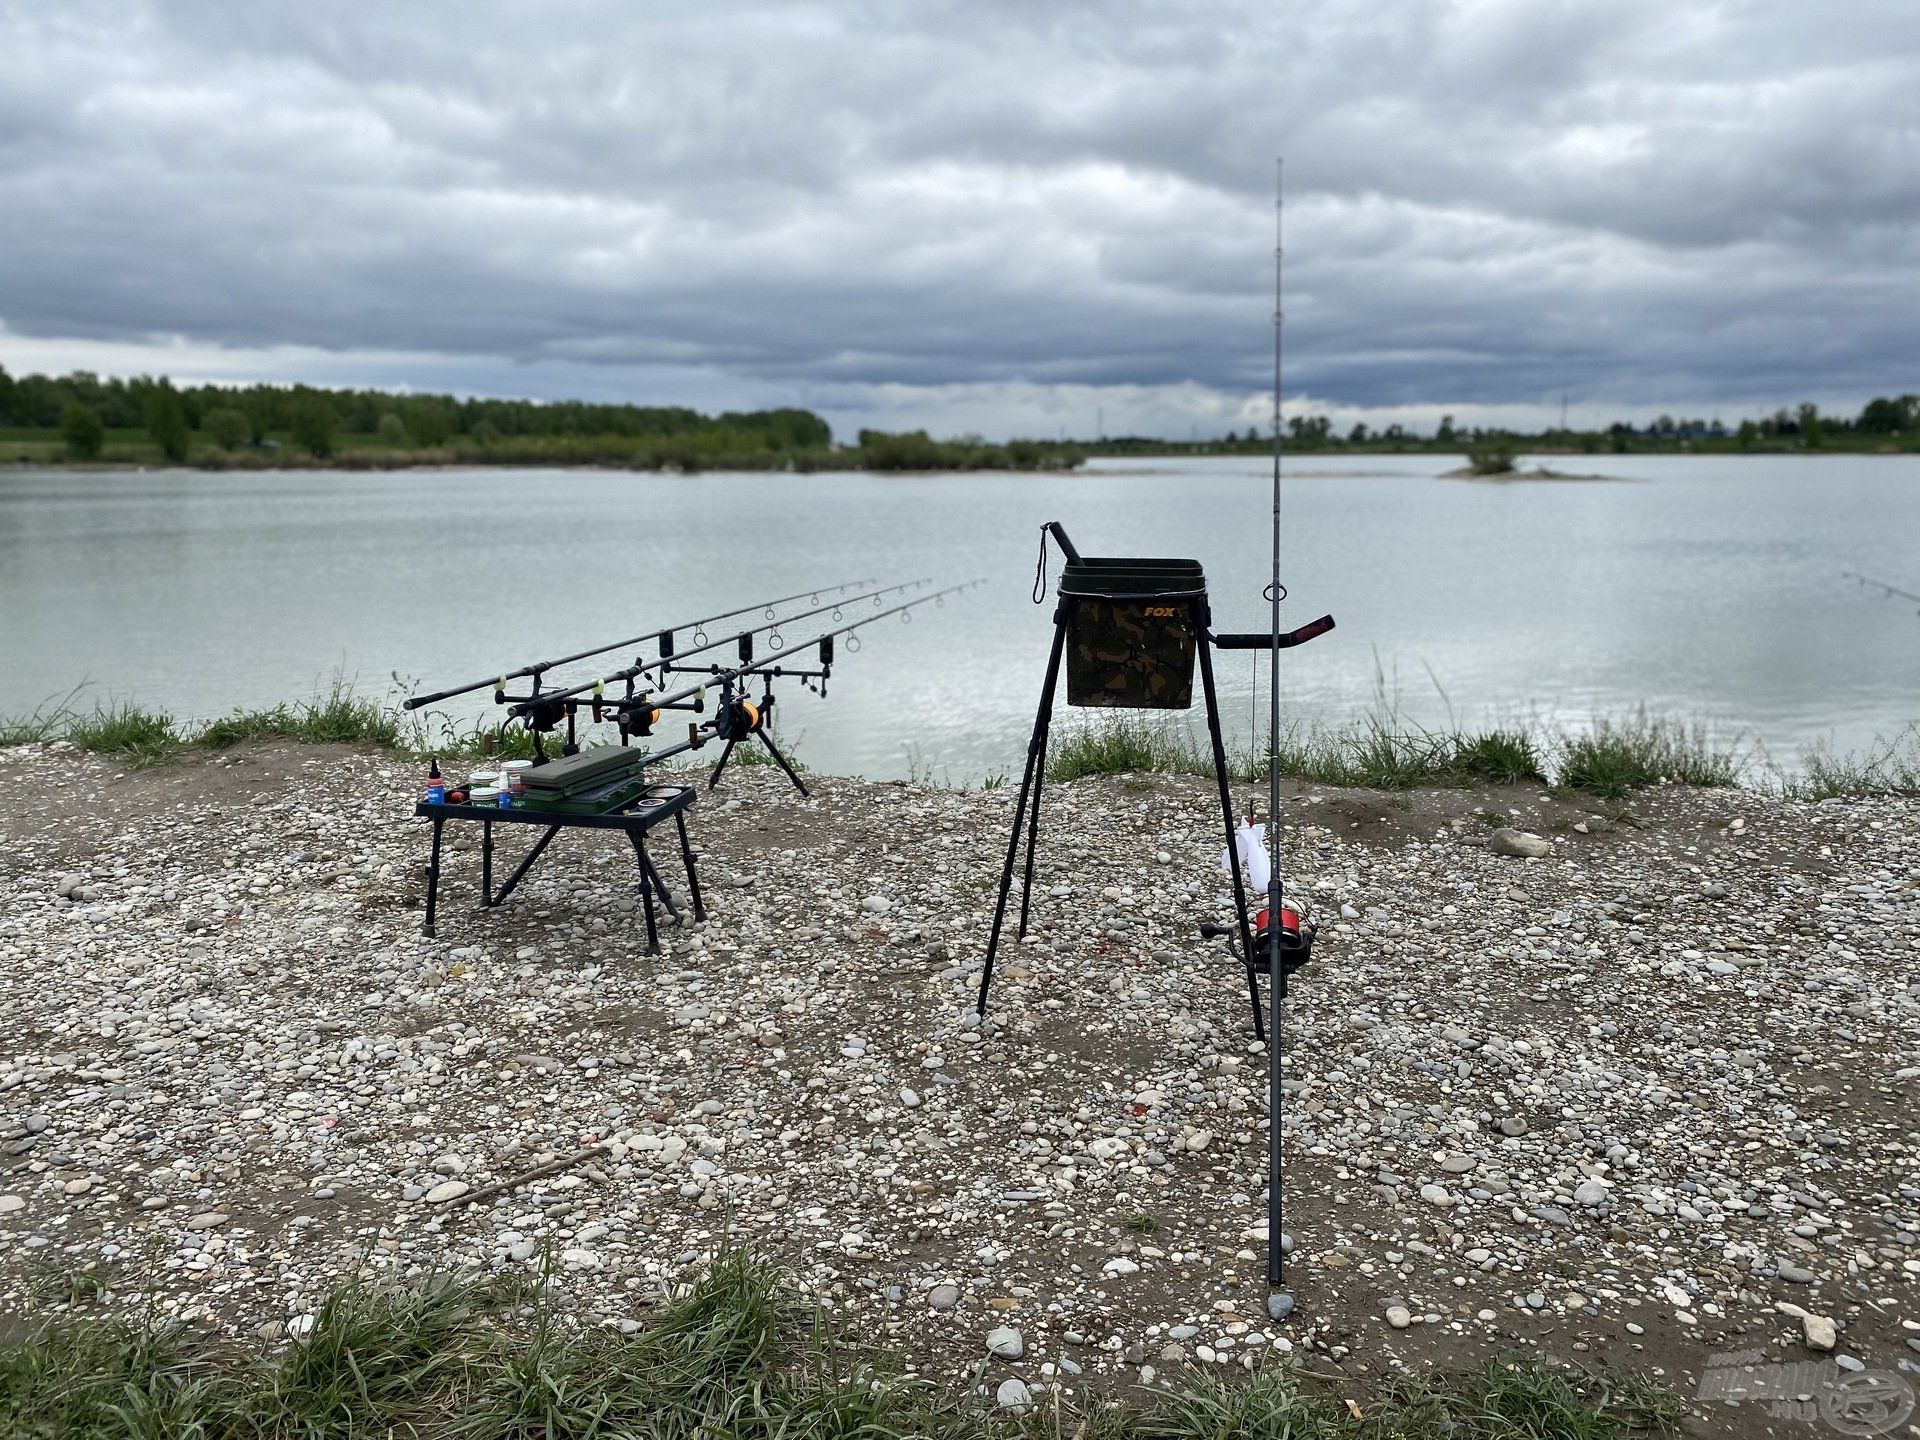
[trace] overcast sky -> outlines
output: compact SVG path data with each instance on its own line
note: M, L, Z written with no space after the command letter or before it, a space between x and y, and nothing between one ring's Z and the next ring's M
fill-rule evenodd
M1850 408L1870 394L1920 389L1920 4L1913 0L1255 0L1251 3L637 4L630 0L146 4L0 0L0 363L12 370L75 368L731 406L794 403L822 410L843 433L868 424L989 433L1136 432L1205 434L1262 420L1269 386L1273 156L1287 156L1287 388L1294 402L1351 417L1537 421L1570 393L1573 416L1741 413L1807 398Z

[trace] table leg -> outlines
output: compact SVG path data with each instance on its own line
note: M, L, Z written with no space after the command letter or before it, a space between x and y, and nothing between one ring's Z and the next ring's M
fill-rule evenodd
M558 824L550 826L532 847L497 895L489 894L486 905L490 908L503 904L538 859L548 844L559 832L562 827Z
M489 903L492 892L491 877L491 868L494 845L491 820L483 820L483 837L482 854L483 858L482 877L482 889L483 909Z
M427 880L427 893L423 932L428 937L434 937L437 893L441 867L441 855L444 820L437 817L432 820L432 835Z
M705 921L706 915L696 872L694 856L691 849L684 810L676 812L675 817L683 863L688 880L694 917L698 921Z
M648 953L659 954L658 930L652 882L643 841L637 833L628 831L636 856L636 862L639 872L648 941Z

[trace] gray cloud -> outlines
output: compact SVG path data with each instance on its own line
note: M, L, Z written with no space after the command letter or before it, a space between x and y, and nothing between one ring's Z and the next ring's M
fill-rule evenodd
M340 6L0 2L0 363L82 350L111 363L233 376L347 378L494 392L817 405L841 422L1080 430L1103 402L1112 428L1172 429L1253 419L1267 381L1272 154L1288 152L1289 387L1343 411L1556 406L1562 389L1595 406L1710 409L1913 388L1920 145L1920 13L1906 0L1846 0L1821 6L1633 0L1302 0L1291 5L1004 4L669 7L593 3Z

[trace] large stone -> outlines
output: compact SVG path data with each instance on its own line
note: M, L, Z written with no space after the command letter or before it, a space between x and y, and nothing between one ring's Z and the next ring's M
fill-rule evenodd
M1492 853L1517 858L1543 858L1551 854L1552 848L1551 843L1534 833L1502 827L1493 831L1488 840L1488 848Z
M991 1331L986 1338L986 1346L992 1354L1001 1359L1016 1360L1024 1356L1024 1337L1018 1329L1010 1326L1000 1326Z

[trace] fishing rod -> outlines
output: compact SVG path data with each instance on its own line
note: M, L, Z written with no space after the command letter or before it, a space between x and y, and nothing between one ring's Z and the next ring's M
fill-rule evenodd
M713 788L736 744L756 734L803 795L808 791L796 772L768 735L766 727L775 699L771 686L776 679L791 678L824 697L835 659L835 640L846 636L849 652L859 648L857 631L896 614L909 619L912 609L984 583L977 579L918 596L813 635L779 651L755 658L743 640L741 659L730 665L689 666L676 664L651 666L665 673L699 673L707 678L664 695L641 692L610 698L597 691L590 697L552 695L514 705L502 726L518 718L534 735L537 755L545 759L538 737L566 719L571 753L574 721L580 709L590 709L596 722L612 717L619 728L621 746L633 736L649 737L666 710L705 713L709 691L720 689L719 703L711 720L689 722L687 740L647 754L640 764L649 766L721 739L728 744L708 783ZM757 676L763 683L758 703L741 695L744 684ZM817 658L809 665L797 659L812 648Z
M843 636L856 637L855 632L882 619L908 612L922 604L941 601L945 596L960 593L984 583L980 578L950 586L890 607L798 642L791 649L729 667L677 667L709 674L709 680L650 701L657 708L699 698L716 685L724 686L752 676L825 679L834 658L834 640ZM817 646L822 670L817 672L785 667L777 663ZM856 643L849 650L859 649Z
M1293 1296L1284 1289L1283 1173L1284 1167L1283 1123L1284 1071L1282 1024L1287 975L1281 952L1284 923L1284 885L1279 864L1281 801L1278 755L1280 664L1280 605L1283 594L1280 566L1283 450L1282 420L1284 159L1276 158L1273 345L1273 431L1271 505L1271 572L1266 594L1270 605L1269 764L1269 803L1266 851L1270 878L1268 946L1269 1122L1267 1270L1270 1315L1282 1320L1293 1310Z
M550 706L591 692L599 696L607 685L625 682L630 688L633 680L656 670L669 671L681 668L676 662L687 657L737 643L743 660L751 658L751 637L766 631L778 632L782 626L871 599L877 603L888 595L925 586L933 582L927 577L871 590L770 620L684 650L676 649L673 629L658 631L651 638L657 640L663 652L656 660L637 659L632 666L561 689L541 692L537 676L533 694L517 697L506 696L503 686L496 694L496 700L511 704L508 719L523 718L540 710L551 714Z
M1881 591L1890 597L1901 598L1920 603L1920 594L1915 593L1853 571L1842 571L1842 577L1856 579L1863 587L1870 586Z
M676 630L699 631L706 625L761 609L767 610L770 620L772 608L805 597L817 603L819 596L874 583L870 578L850 581L831 586L808 588L783 597L754 603L691 621L580 651L554 659L538 662L495 676L425 695L412 697L403 702L402 708L409 711L491 686L503 692L508 681L521 678L537 678L547 671L613 650L654 643L663 638L670 640Z

